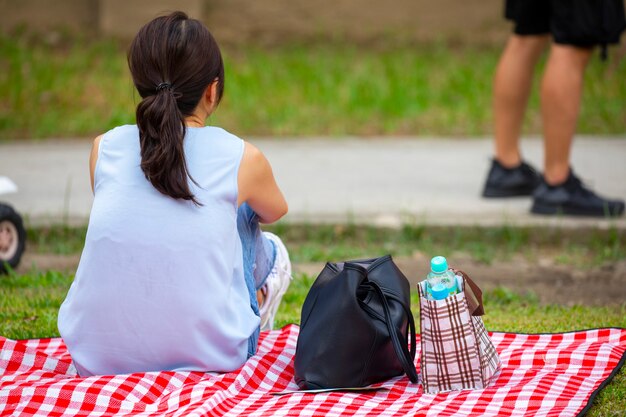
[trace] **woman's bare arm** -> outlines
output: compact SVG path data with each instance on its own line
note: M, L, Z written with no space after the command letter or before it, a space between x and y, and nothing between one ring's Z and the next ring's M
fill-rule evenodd
M259 219L262 223L272 223L278 220L286 214L288 210L288 206L286 201L274 178L273 172L268 160L259 149L245 141L244 154L241 163L238 176L239 192L238 203L247 202L258 215Z
M97 161L98 155L99 146L103 135L99 135L101 136L96 137L93 143L90 155L89 165L90 167L90 177L92 192L94 192L94 181L95 169Z

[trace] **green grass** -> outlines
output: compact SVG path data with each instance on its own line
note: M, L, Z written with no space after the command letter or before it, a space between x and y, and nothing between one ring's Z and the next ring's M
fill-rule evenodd
M541 305L533 294L518 295L504 288L498 288L484 294L486 310L485 322L488 327L495 330L528 333L559 332L596 327L626 327L626 303L621 305L600 307ZM16 339L59 336L56 326L57 312L73 279L73 274L55 271L33 270L23 274L11 273L0 278L0 335ZM315 277L299 273L284 298L276 318L277 325L282 326L289 323L299 323L301 305ZM417 312L419 304L416 291L412 295L413 312Z
M34 270L26 274L18 274L12 273L5 276L0 275L0 335L15 339L53 337L58 337L56 322L58 310L73 279L73 275L54 271L44 271Z
M81 252L84 244L87 228L86 226L82 227L71 227L63 225L53 225L55 226L35 228L26 227L27 237L26 241L30 250L34 248L36 252L41 253L64 254L72 254Z
M551 256L558 263L586 268L626 259L626 231L612 228L606 230L586 229L567 230L558 228L488 227L445 227L406 225L399 229L379 228L354 224L342 225L297 225L280 223L266 228L282 237L288 244L293 262L323 262L329 260L351 259L378 256L387 253L397 256L410 256L416 253L428 254L439 253L466 253L476 260L488 264L494 260L510 260L520 255L529 261Z
M395 256L410 256L418 252L426 254L439 253L464 253L476 260L489 264L492 260L509 260L521 256L529 260L550 257L557 263L587 268L626 259L626 230L611 228L605 230L580 228L572 230L558 228L514 227L445 227L406 225L400 229L380 228L355 224L339 225L316 225L279 223L264 228L281 236L288 245L293 262L324 262L330 260L350 259L379 256L385 253ZM29 249L39 253L68 254L81 252L87 227L53 226L27 229Z
M449 47L442 43L369 49L364 46L328 43L270 48L224 49L226 68L226 95L220 107L209 123L219 125L242 136L369 135L488 135L491 131L491 82L500 51L494 47L461 46ZM134 122L134 111L138 98L134 92L125 61L125 46L108 39L92 40L67 35L51 43L23 34L10 37L0 34L0 139L81 136L93 136L117 125ZM626 134L626 62L606 64L594 58L587 73L584 96L578 132L596 134ZM527 116L526 133L537 133L540 129L538 94L534 91Z

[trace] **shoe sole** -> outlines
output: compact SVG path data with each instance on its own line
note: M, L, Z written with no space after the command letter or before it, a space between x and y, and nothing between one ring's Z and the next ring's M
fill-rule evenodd
M483 197L488 198L496 198L519 197L527 197L532 195L535 189L523 189L505 190L497 188L485 188L482 194Z
M610 214L608 211L598 212L594 212L563 206L559 206L540 204L534 202L531 208L531 213L543 215L562 215L581 216L603 218L612 218L621 216L624 211L622 207L615 212Z

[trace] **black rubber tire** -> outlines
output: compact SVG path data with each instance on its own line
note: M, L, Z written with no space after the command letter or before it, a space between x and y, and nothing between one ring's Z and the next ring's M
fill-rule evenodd
M0 248L0 274L6 273L7 269L5 263L9 265L11 268L15 268L19 263L22 255L25 249L26 233L21 216L10 206L6 204L0 203L0 226L6 222L10 223L15 228L11 231L17 234L17 246L10 256L5 256L9 259L3 259L2 248Z

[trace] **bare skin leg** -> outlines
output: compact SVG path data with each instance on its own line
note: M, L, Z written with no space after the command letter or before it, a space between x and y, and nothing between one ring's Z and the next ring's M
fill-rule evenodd
M571 149L579 112L584 78L584 72L592 53L592 48L581 48L568 45L552 44L545 71L543 76L541 90L541 109L544 139L544 177L546 182L551 185L561 184L566 180L569 174Z
M534 67L550 40L550 35L511 35L499 61L494 80L493 108L494 116L495 150L495 158L504 166L510 168L520 165L521 157L519 149L519 140L525 111L532 85Z

